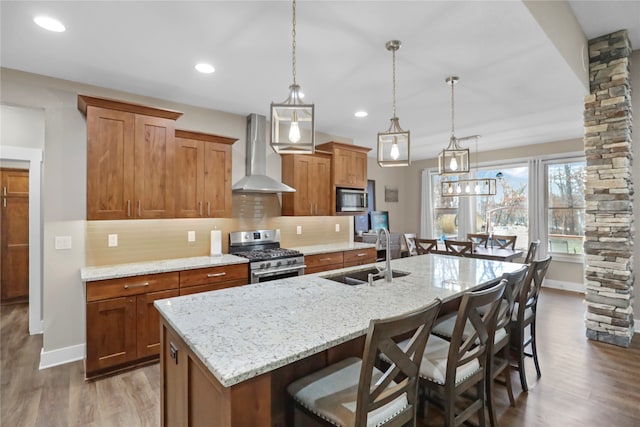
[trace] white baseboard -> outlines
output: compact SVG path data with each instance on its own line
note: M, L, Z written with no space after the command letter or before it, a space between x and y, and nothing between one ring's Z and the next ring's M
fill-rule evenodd
M543 283L543 287L570 291L585 294L585 288L583 283L568 282L549 279L545 279Z
M39 367L40 370L84 359L85 355L85 344L76 345L68 347L49 351L44 351L44 347L41 351L41 355Z
M29 330L30 335L35 335L42 334L44 329L43 328L43 322L41 319L39 322L35 322L34 326L33 324L33 329L31 323L30 324L30 332Z

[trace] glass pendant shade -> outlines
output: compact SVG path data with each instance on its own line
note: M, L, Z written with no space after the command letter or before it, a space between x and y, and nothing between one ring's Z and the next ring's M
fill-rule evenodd
M452 137L449 146L442 151L439 156L439 173L442 175L455 175L467 173L470 171L470 150L461 148L457 143L454 137Z
M300 154L310 154L315 152L315 132L314 105L302 103L300 97L300 87L294 84L290 86L290 96L283 102L278 104L274 103L271 104L271 145L275 152L281 154L291 153Z
M410 165L410 131L405 131L401 128L397 117L391 118L391 124L388 130L378 133L378 164L382 167L407 166Z
M492 178L481 178L479 179L471 179L442 181L441 184L441 197L479 196L490 196L496 194L497 187L496 180Z

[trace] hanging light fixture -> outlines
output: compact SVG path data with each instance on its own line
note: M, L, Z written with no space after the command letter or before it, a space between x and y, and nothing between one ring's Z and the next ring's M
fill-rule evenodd
M289 97L281 103L271 103L271 146L276 153L287 153L310 154L315 152L315 127L314 104L303 104L300 88L296 80L296 1L293 0L292 7L292 66L293 82L289 87Z
M390 126L386 131L378 133L378 163L381 167L404 166L410 165L410 131L406 131L401 128L399 124L399 120L396 114L396 73L395 64L396 52L401 46L401 42L397 40L390 40L385 45L387 50L392 51L393 57L393 69L392 73L393 81L393 115Z
M472 196L484 196L495 195L497 190L497 182L495 178L477 178L473 179L461 179L442 181L441 184L441 197L447 197ZM479 136L474 136L476 145L476 177L477 175L478 152L477 143Z
M466 173L470 171L469 160L469 150L461 147L458 142L478 137L477 135L460 138L456 138L454 132L455 119L454 110L454 86L460 79L456 76L450 76L446 78L446 83L451 86L451 134L449 144L439 155L439 171L440 175L456 175Z

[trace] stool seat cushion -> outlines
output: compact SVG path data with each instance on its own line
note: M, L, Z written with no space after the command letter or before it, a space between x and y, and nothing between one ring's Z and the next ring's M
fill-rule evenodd
M326 367L307 376L297 380L288 386L288 393L304 408L334 425L344 427L354 426L357 395L362 359L355 357L351 357ZM380 425L392 418L409 406L405 393L386 405L369 413L367 427L375 427ZM372 382L373 385L382 377L383 373L374 367ZM397 385L392 381L391 387Z
M451 337L454 329L457 318L455 316L445 320L433 327L432 333L440 337ZM494 340L495 344L499 342L503 339L505 339L508 333L504 327L500 329L496 330ZM469 321L467 321L463 334L463 338L467 338L469 336L474 332L473 327Z
M420 368L420 377L430 380L439 384L445 384L449 348L450 342L437 336L431 335L428 341ZM479 361L476 359L475 359L459 367L456 373L456 383L460 382L477 372L481 369Z

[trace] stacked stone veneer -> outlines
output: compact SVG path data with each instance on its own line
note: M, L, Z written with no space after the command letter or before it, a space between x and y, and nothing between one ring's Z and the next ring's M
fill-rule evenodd
M634 275L632 262L634 229L632 206L633 202L633 189L631 173L632 161L632 119L630 75L629 71L631 47L627 32L624 30L589 41L590 69L590 95L586 96L584 118L585 133L584 140L587 165L586 200L586 238L584 247L586 255L586 336L591 339L628 347L633 335L633 295Z

